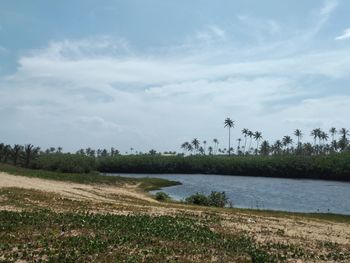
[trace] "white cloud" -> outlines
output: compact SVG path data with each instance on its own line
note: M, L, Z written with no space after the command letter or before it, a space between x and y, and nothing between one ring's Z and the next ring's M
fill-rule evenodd
M12 143L36 143L48 148L54 142L69 150L75 150L81 147L107 147L114 146L126 152L130 147L144 151L153 148L160 150L178 149L179 144L194 137L210 141L215 137L222 141L226 141L226 133L222 126L223 118L230 116L237 121L234 137L240 136L239 130L245 127L263 132L265 138L275 139L292 132L296 128L308 129L320 126L326 129L330 126L350 126L347 116L350 93L335 84L348 82L350 67L349 48L311 50L304 47L307 40L312 47L312 38L321 24L311 25L313 30L307 29L300 34L306 36L302 39L285 33L285 28L273 20L259 20L246 16L240 18L244 31L255 30L262 36L264 41L243 46L236 44L228 29L212 25L198 31L182 45L140 54L131 48L127 40L107 37L72 40L68 39L51 43L45 48L31 51L19 58L17 71L10 76L0 78L0 117L6 125L0 126L0 133ZM319 13L323 16L329 16L336 6L335 2L328 2ZM321 91L327 87L332 87L332 95L326 95ZM287 40L275 37L282 32Z
M345 39L350 38L350 28L346 29L345 29L342 35L339 36L334 39L338 40L342 40Z

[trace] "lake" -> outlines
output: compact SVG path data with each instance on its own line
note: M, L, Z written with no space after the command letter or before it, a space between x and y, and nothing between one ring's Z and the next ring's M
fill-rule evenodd
M160 189L168 194L175 200L181 200L197 192L206 194L210 194L211 191L225 191L227 195L233 203L234 207L241 208L246 208L276 210L296 212L312 212L333 213L350 215L350 182L325 181L321 180L297 179L290 179L259 177L237 176L190 174L120 174L121 176L138 178L143 177L147 177L162 178L177 181L183 184Z

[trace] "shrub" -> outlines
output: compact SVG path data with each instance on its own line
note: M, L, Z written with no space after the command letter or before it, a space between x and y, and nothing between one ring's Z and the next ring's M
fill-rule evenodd
M207 196L203 194L197 193L195 194L190 196L185 199L185 202L189 204L199 205L208 206L209 206L209 201Z
M157 192L155 195L155 199L158 201L163 201L161 202L166 201L167 201L171 199L169 195L164 192Z
M224 207L229 204L228 203L228 197L227 197L225 192L220 192L212 191L210 195L207 196L203 194L199 193L197 193L186 198L185 201L186 203L190 204L206 206L220 207Z
M208 196L209 206L221 207L225 207L228 203L228 198L225 192L220 192L212 191L210 195Z

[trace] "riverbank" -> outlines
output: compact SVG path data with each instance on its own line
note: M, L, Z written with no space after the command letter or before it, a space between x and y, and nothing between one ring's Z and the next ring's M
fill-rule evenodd
M176 203L161 203L156 201L137 184L91 184L52 180L14 175L2 172L0 176L0 199L1 253L0 261L13 262L17 260L53 260L74 261L78 259L85 261L112 262L117 259L132 262L175 260L182 262L230 262L273 262L280 261L295 262L299 260L303 262L327 261L346 262L350 261L350 217L337 215L305 214L237 209L226 209L192 206Z

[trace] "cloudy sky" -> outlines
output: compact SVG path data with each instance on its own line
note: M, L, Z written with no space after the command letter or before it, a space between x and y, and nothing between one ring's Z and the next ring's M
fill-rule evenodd
M84 147L115 147L124 152L132 147L138 150L179 150L179 144L194 137L209 141L218 137L222 147L226 146L227 132L223 127L223 120L227 117L234 119L236 123L233 135L236 141L242 128L261 131L265 139L274 140L291 133L298 127L308 134L310 129L319 127L328 130L330 126L350 128L350 1L295 0L291 1L269 0L215 0L118 0L110 1L84 0L40 1L0 0L0 141L8 143L33 143L42 147L61 146L69 152Z

